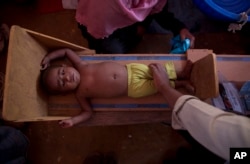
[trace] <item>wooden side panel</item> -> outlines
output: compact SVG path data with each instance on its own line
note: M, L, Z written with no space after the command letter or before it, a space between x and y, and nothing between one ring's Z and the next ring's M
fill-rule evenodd
M195 88L195 96L196 96L203 100L208 98L217 97L219 92L219 87L216 63L216 58L215 54L211 53L213 54L209 54L202 58L198 60L194 63L190 79L193 84Z
M8 52L7 63L6 76L4 90L3 113L3 117L7 120L17 120L23 118L42 116L47 116L47 102L46 98L43 94L39 89L38 85L39 81L40 67L40 62L46 51L44 48L22 29L18 27L12 27L10 33L10 39Z
M55 47L69 47L77 51L87 51L88 49L51 37L16 26L11 27L10 35L8 51L7 60L4 91L3 108L3 118L10 121L27 120L32 120L38 117L46 117L48 114L48 108L47 104L48 102L48 98L46 94L42 92L39 82L40 70L40 63L42 59L47 53L49 48Z
M81 109L73 95L59 96L49 96L42 92L39 85L40 65L42 59L50 50L65 47L73 48L79 54L82 59L92 63L106 61L114 61L123 64L134 62L148 64L157 62L163 65L168 61L173 61L177 72L182 70L185 66L187 58L184 54L175 55L165 54L95 54L95 52L86 48L79 46L48 36L16 26L12 26L11 30L7 64L3 109L3 116L6 120L15 121L47 121L64 119L79 113ZM171 122L171 111L161 95L156 94L151 96L136 99L125 97L120 97L109 99L91 99L94 110L94 116L83 125L114 125L159 122L163 121L167 122ZM213 51L210 50L188 50L188 58L196 61L193 74L193 79L196 84L201 83L201 92L196 96L206 97L212 88L216 88L216 86L206 87L205 82L209 80L216 83L216 71L211 74L211 70L216 70L222 73L228 80L241 81L245 81L250 79L250 75L247 70L250 66L250 57L246 56L227 56L229 55L216 56L216 63L214 55L205 57Z

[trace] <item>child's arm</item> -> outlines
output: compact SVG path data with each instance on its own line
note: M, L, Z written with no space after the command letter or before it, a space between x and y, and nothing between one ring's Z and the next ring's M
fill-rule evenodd
M74 66L78 66L82 61L80 58L75 52L68 48L64 48L62 49L56 50L49 53L44 57L41 63L42 70L47 68L49 65L50 61L52 61L59 58L67 57Z
M78 115L70 118L70 119L63 120L59 122L59 125L63 128L67 128L72 127L76 125L78 125L83 122L88 120L92 115L92 110L90 104L87 100L88 99L84 98L82 100L78 99L78 101L83 111Z

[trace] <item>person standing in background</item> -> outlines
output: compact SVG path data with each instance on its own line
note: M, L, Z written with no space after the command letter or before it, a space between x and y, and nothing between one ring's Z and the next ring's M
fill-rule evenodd
M127 53L134 48L141 40L146 28L150 25L153 19L162 27L173 32L174 36L180 35L181 40L188 39L190 40L190 48L193 48L194 46L195 37L191 34L184 24L174 17L173 13L168 12L167 0L152 0L148 1L142 0L104 0L100 1L96 0L79 0L76 11L76 20L84 38L88 39L89 48L94 50L98 53L120 54Z

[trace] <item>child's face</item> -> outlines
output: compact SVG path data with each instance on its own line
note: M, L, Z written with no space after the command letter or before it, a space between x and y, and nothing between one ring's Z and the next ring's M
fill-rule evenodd
M80 75L78 71L73 67L65 66L60 66L62 67L57 67L53 68L49 71L47 75L46 82L51 90L54 90L60 92L65 92L72 91L76 89L80 82Z

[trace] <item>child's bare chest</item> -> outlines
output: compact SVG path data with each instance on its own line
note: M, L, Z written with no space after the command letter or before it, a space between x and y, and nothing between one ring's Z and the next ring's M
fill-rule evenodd
M126 66L118 65L113 65L113 63L103 63L105 64L91 66L81 72L81 80L79 88L78 88L81 93L82 94L86 97L99 97L103 98L110 97L114 97L123 95L127 94L127 71L125 67Z

